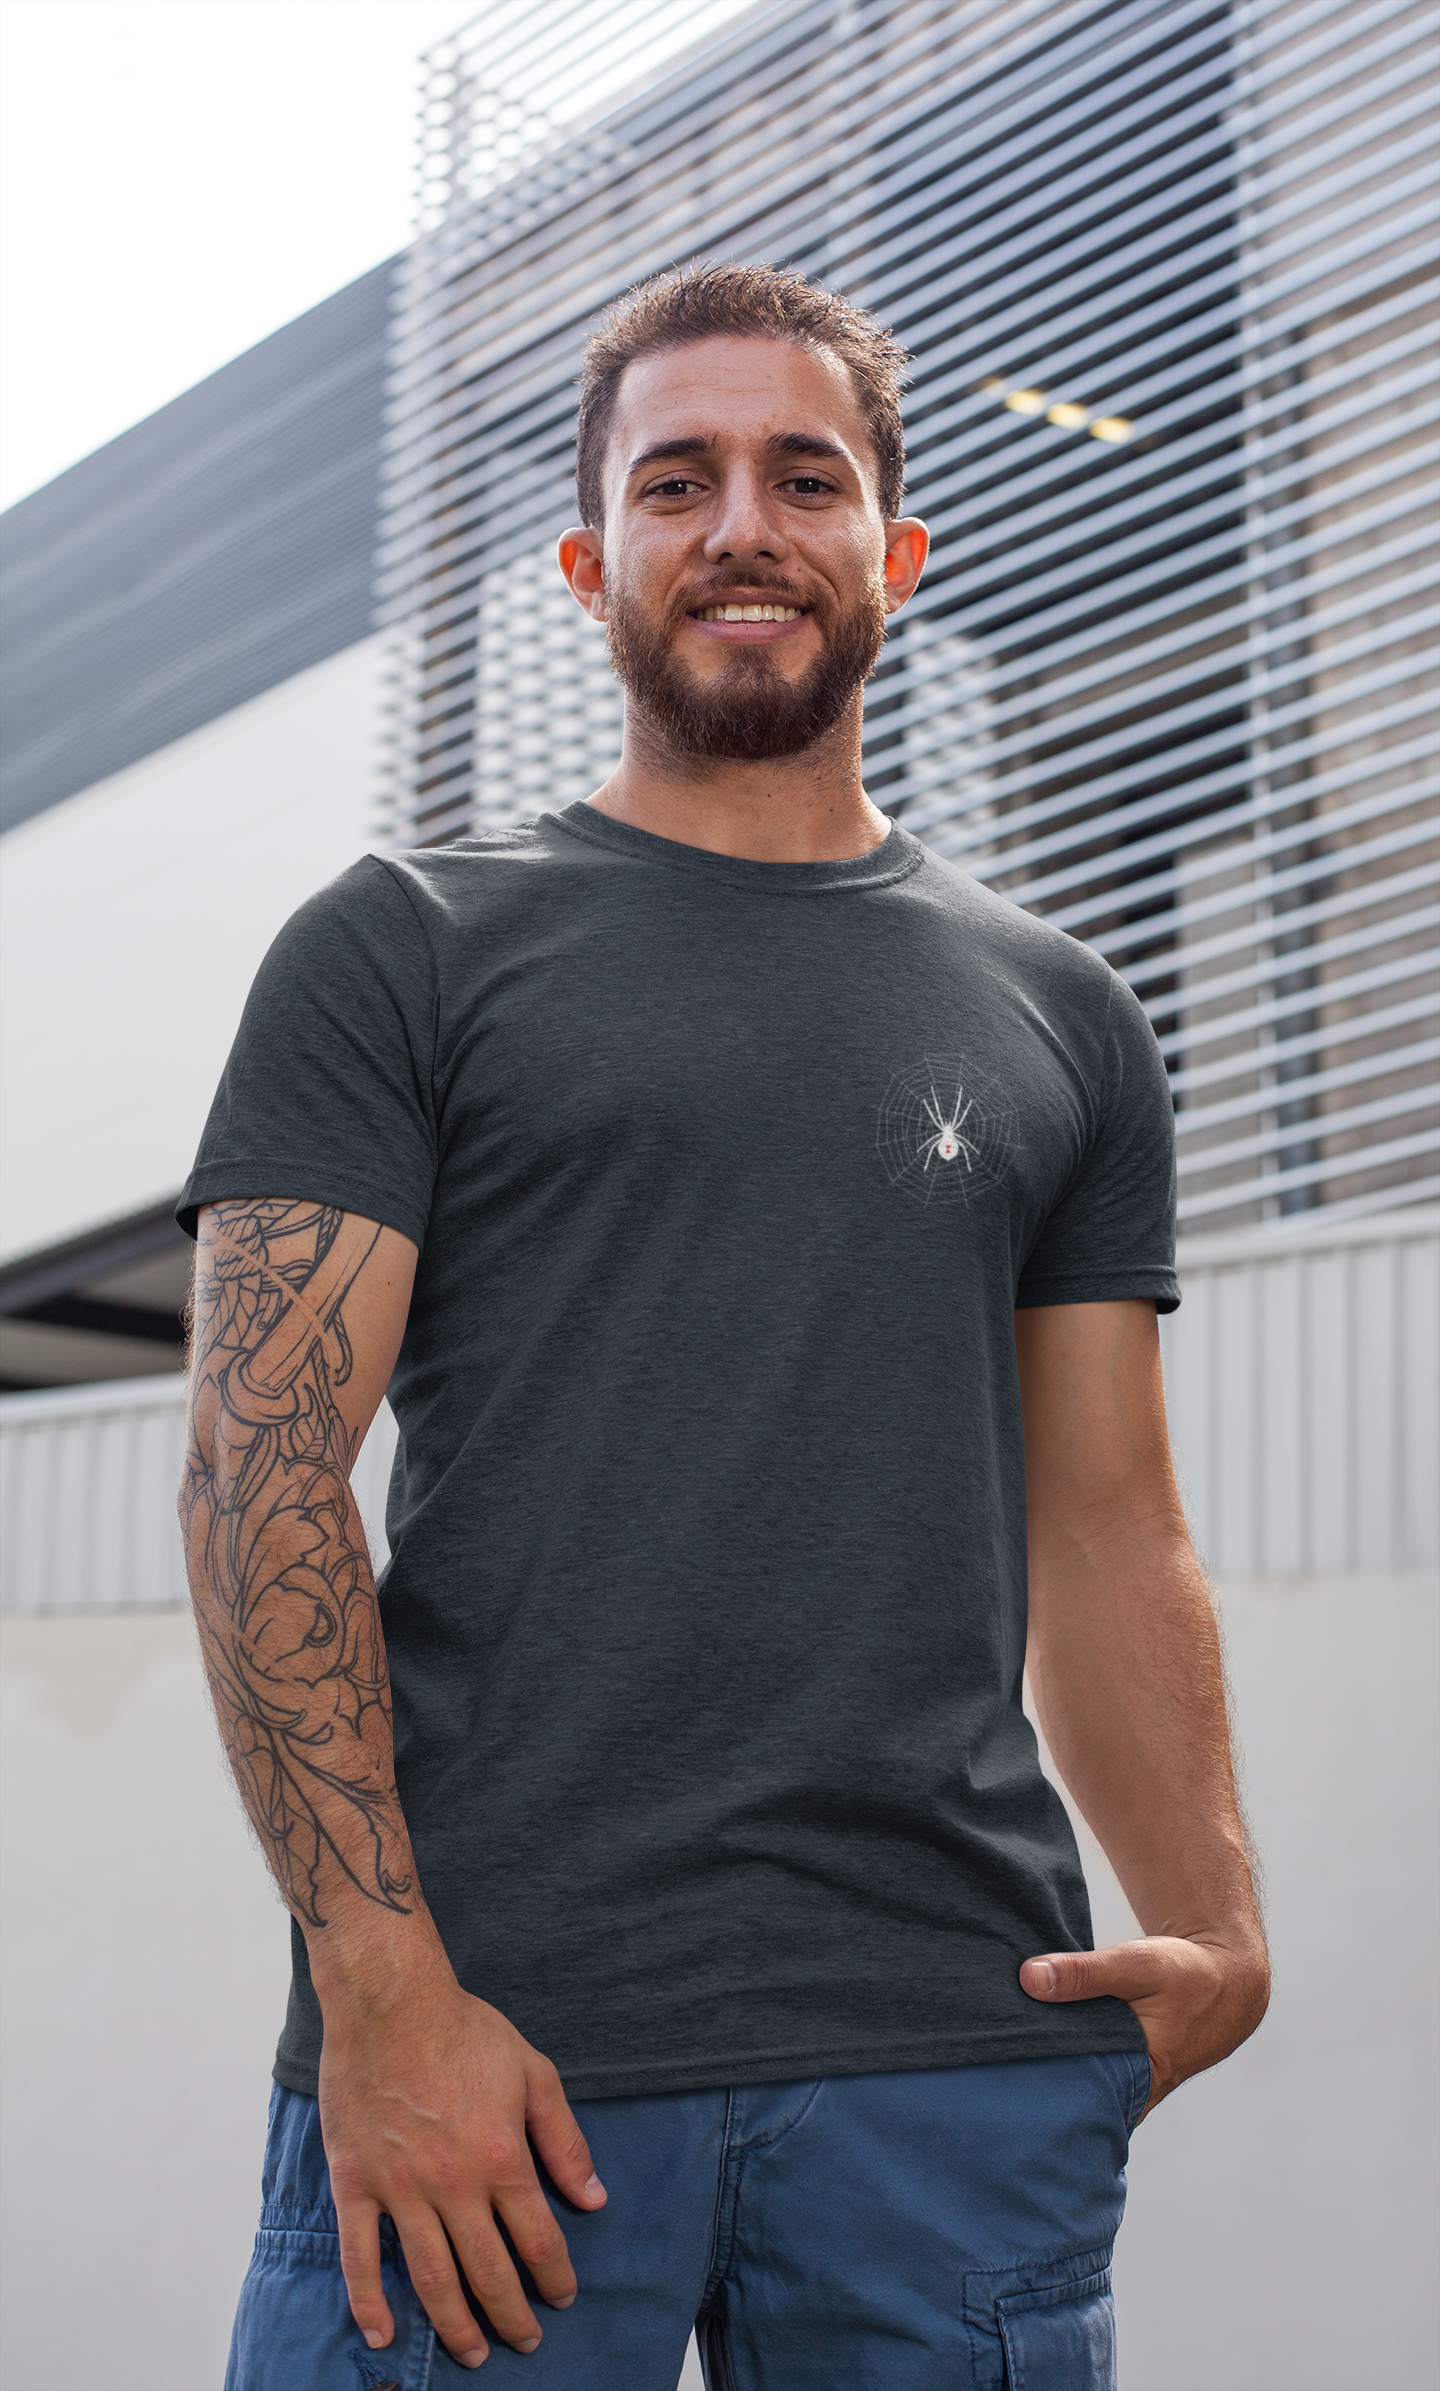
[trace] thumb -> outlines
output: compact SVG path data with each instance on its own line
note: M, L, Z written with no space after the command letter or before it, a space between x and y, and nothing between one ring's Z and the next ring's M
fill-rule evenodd
M1026 1994L1039 2001L1064 2002L1110 1995L1132 2002L1162 1991L1171 1972L1163 1944L1147 1938L1109 1946L1097 1951L1061 1952L1028 1959L1019 1970L1019 1981Z
M546 2061L538 2068L532 2068L529 2079L526 2118L527 2127L536 2150L559 2193L579 2207L593 2211L606 2203L607 2195L594 2170L587 2141L564 2094L557 2071Z

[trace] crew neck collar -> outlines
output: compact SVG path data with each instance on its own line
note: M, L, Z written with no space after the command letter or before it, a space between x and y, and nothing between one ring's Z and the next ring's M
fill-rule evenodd
M730 856L680 843L618 821L582 799L545 818L564 832L639 862L742 888L752 893L785 896L832 893L883 886L908 876L922 861L926 850L913 836L893 822L885 839L861 856L830 861L779 863Z

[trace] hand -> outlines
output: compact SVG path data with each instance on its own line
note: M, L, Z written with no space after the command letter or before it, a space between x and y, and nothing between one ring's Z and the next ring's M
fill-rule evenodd
M555 2069L498 2011L462 1990L442 1956L383 2001L351 1992L326 1999L319 2111L339 2226L341 2261L354 2317L370 2348L386 2347L395 2325L382 2289L378 2220L386 2212L396 2226L414 2288L446 2349L462 2366L479 2367L489 2346L467 2302L454 2257L498 2334L522 2352L537 2347L542 2334L495 2220L500 2217L547 2304L566 2308L575 2298L576 2281L562 2233L541 2191L526 2132L559 2191L579 2208L594 2211L606 2198Z
M1255 1933L1233 1942L1217 1937L1153 1936L1113 1945L1099 1951L1054 1953L1025 1961L1018 1975L1023 1990L1035 2000L1058 2002L1112 1995L1128 2002L1142 2022L1152 2069L1152 2088L1142 2118L1183 2081L1223 2060L1257 2028L1269 2002L1269 1971L1263 1945Z

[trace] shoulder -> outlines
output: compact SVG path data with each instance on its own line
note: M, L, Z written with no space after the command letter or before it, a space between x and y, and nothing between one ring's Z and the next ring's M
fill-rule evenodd
M373 851L359 858L297 906L281 934L281 943L322 944L332 938L353 939L376 935L408 944L431 944L502 880L513 884L516 864L546 859L547 849L539 824L527 823L434 849Z
M273 959L290 959L372 938L404 941L408 932L414 935L414 915L402 889L387 868L387 858L365 854L301 901L289 915L269 950Z
M1014 904L932 850L927 850L924 863L914 882L918 892L952 911L979 959L1012 978L1038 1003L1067 1003L1104 1018L1119 990L1129 991L1104 958L1065 931Z
M555 864L569 859L566 852L575 842L560 838L553 816L477 833L434 849L396 850L367 858L405 899L432 934L442 932L446 922L465 918L475 909L521 890L536 891L538 867L546 867L552 875Z

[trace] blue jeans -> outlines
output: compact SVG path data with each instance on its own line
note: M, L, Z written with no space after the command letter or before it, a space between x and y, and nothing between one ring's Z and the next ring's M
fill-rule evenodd
M710 2391L1104 2391L1116 2383L1110 2249L1123 2212L1129 2133L1149 2093L1149 2062L1127 2053L575 2103L610 2202L602 2212L582 2215L551 2192L581 2285L574 2307L560 2313L536 2303L545 2338L527 2357L494 2340L481 2375L486 2387L533 2385L536 2391L674 2391L693 2325ZM388 2350L369 2352L349 2314L315 2100L277 2087L272 2100L260 2229L236 2319L226 2391L445 2391L477 2380L440 2347L414 2292L388 2219L381 2222L385 2289L398 2329Z

